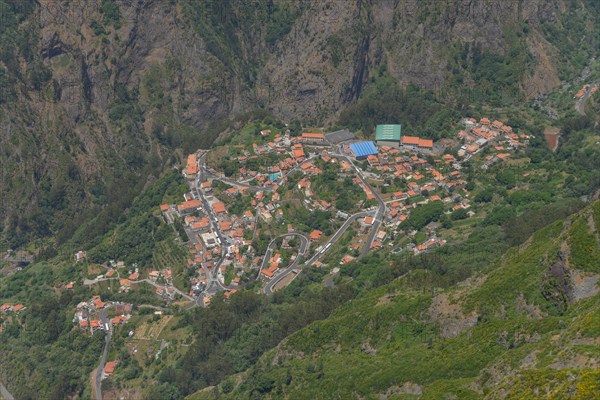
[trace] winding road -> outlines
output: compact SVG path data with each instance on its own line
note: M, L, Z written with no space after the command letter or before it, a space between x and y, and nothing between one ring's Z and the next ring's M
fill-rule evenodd
M581 115L586 115L585 112L585 106L592 93L592 87L595 85L590 85L586 90L585 94L576 102L575 107L576 111Z
M221 181L235 187L239 187L258 192L259 191L272 191L274 187L270 186L255 186L244 183L238 182L218 175L210 172L206 170L204 166L201 167L206 175L207 176L217 180Z
M275 277L269 281L264 290L267 295L272 294L274 286L286 276L294 271L308 251L310 245L310 241L306 235L298 232L289 232L291 233L284 234L277 237L270 242L262 262L259 272L259 277L262 269L266 267L270 258L277 240L289 236L296 236L300 238L301 242L298 254L296 258L287 268L283 270Z
M366 242L361 252L361 257L365 256L369 251L382 223L386 207L385 203L383 200L370 184L365 179L361 171L353 162L350 158L344 155L337 154L336 157L342 158L351 164L361 182L373 193L378 204L378 208L376 213L372 227Z
M365 256L369 251L383 222L386 206L384 201L364 177L361 170L356 166L351 158L341 152L338 146L334 146L328 154L331 157L345 160L350 164L363 185L372 192L378 204L377 211L375 212L374 221L366 241L361 251L361 257ZM201 194L198 188L199 180L205 175L232 185L249 189L255 191L269 191L273 190L272 186L260 187L250 185L232 180L218 175L209 171L204 162L204 157L202 155L200 164L201 175L195 182L195 188L199 198L201 199L212 223L222 243L225 243L219 229L218 222L216 218L213 214L206 199ZM328 241L317 254L305 263L303 267L310 266L322 256L345 232L351 224L358 218L364 216L374 214L372 210L357 213L349 217L342 226ZM264 289L267 295L272 294L273 287L285 277L296 269L303 255L302 250L296 260L288 267L271 280ZM271 241L268 248L258 273L258 277L271 256L274 244L280 236ZM301 162L282 176L282 179L299 169L302 163ZM312 160L322 155L318 153L308 158L304 162ZM224 254L215 267L214 271L216 271L224 258ZM211 287L212 283L208 283L207 290ZM217 281L218 285L224 289L224 287ZM304 236L299 236L305 240L307 240Z
M209 172L205 164L201 164L200 169L202 172L200 179L201 181L203 176L204 175L223 182L233 186L245 188L249 190L257 192L264 191L273 191L274 185L262 186L255 186L244 183L239 182L211 172ZM320 157L320 154L317 154L307 158L303 161L289 170L278 179L281 180L300 169L303 163Z
M332 237L323 245L321 249L310 258L307 262L303 264L302 268L309 267L322 257L333 244L339 240L355 220L361 217L373 214L373 211L362 211L350 216ZM301 256L299 255L294 262L270 281L265 287L264 291L266 295L272 295L274 286L285 277L294 271L300 262ZM263 266L265 263L265 259L263 259ZM268 254L268 251L265 256L265 258ZM302 244L301 246L301 253L302 251Z
M0 261L2 261L15 264L30 264L33 262L33 258L4 258Z

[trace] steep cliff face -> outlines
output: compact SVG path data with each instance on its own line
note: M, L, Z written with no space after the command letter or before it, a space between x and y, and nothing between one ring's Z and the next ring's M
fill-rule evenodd
M203 140L199 132L211 121L226 118L232 114L232 102L227 96L231 83L214 68L215 57L207 53L201 39L183 25L181 9L168 2L86 2L82 3L43 1L31 13L20 18L21 29L31 32L31 44L36 54L27 61L22 48L14 53L21 67L15 72L13 96L3 106L0 140L3 151L0 201L3 205L0 215L11 240L28 231L42 236L65 227L60 221L69 221L92 203L100 205L126 195L127 189L122 186L125 179L139 190L145 182L146 172L155 173L165 164L173 163L171 152L164 150L188 143L207 146L211 139ZM26 84L30 65L42 64L48 73L37 88ZM182 140L183 135L192 136L192 126L197 140ZM112 17L106 5L115 7Z
M259 0L250 3L240 0L223 1L175 0L65 2L46 0L27 6L13 0L0 0L2 10L14 20L1 31L3 45L0 81L5 88L0 99L0 138L2 169L0 184L0 220L11 235L33 230L43 235L61 228L47 215L73 215L93 204L101 207L122 194L117 189L125 178L143 183L148 172L156 172L173 161L173 149L209 146L215 135L205 130L213 122L261 108L284 120L298 119L309 124L332 123L346 106L356 101L375 72L384 69L399 82L434 90L463 86L475 88L491 79L476 68L473 60L488 57L499 64L517 59L504 74L507 87L531 98L559 84L558 67L553 61L564 51L547 38L553 26L574 43L581 41L588 26L580 32L565 33L564 16L576 13L582 21L590 15L590 2L524 0L519 2L454 0L447 1L369 0L312 2Z
M289 118L298 117L320 121L333 119L338 111L359 97L363 87L374 68L384 66L390 74L400 82L434 90L444 89L451 74L449 61L453 44L467 47L466 57L471 58L473 47L479 46L485 51L506 55L512 50L507 40L508 32L527 30L521 39L532 54L526 69L513 78L530 97L549 90L558 84L558 66L547 61L556 50L540 33L540 23L555 23L566 8L561 1L552 2L529 0L520 2L490 1L479 2L459 0L453 1L383 1L379 2L358 0L312 3L305 8L289 34L280 41L267 60L261 85L269 88L270 97L265 100L276 114ZM478 82L469 82L473 87Z

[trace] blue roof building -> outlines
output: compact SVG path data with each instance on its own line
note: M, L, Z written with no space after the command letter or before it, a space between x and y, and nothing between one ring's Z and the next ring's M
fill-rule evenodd
M351 144L350 147L356 159L363 159L371 155L377 155L378 151L373 142L370 141L366 142L359 142Z

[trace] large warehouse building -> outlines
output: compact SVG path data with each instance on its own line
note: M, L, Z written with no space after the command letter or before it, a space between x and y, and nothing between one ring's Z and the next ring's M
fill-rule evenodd
M354 155L357 160L366 159L370 155L377 155L378 151L373 142L363 142L351 143L350 147Z
M433 150L433 140L427 139L422 139L418 137L410 136L403 136L401 142L402 147L406 149L415 150Z
M400 123L395 125L377 125L376 130L376 141L377 145L384 146L399 148L401 139L401 127Z

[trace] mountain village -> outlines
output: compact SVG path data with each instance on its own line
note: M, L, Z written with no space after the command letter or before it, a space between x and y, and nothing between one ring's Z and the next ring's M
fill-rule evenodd
M431 140L401 135L401 125L378 125L374 141L358 141L354 134L346 130L326 134L307 132L292 137L289 132L262 131L246 144L233 144L214 151L220 154L215 164L209 152L201 151L189 155L183 172L191 189L180 204L161 204L161 212L169 223L181 220L189 240L188 245L191 255L187 265L198 270L192 278L190 296L201 296L204 304L209 304L211 296L218 291L224 291L228 299L242 284L259 279L266 293L285 287L306 265L327 266L322 261L350 227L357 231L341 251L339 259L330 265L335 273L337 268L369 252L389 245L398 253L420 254L445 244L447 240L437 235L440 223L430 222L421 232L402 226L414 210L423 205L439 201L447 214L464 209L469 217L472 197L462 172L462 164L487 149L482 168L509 158L512 151L528 146L529 136L513 132L512 128L496 120L468 118L462 121L465 128L456 133L460 146L454 154ZM294 217L294 208L289 208L289 203L300 205L312 213L319 211L330 216L335 228L329 232L306 225ZM263 231L269 231L273 246L259 254L253 244ZM344 190L333 195L322 188L339 185ZM353 198L353 205L347 206L345 199ZM293 244L296 254L288 254Z

